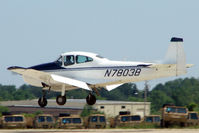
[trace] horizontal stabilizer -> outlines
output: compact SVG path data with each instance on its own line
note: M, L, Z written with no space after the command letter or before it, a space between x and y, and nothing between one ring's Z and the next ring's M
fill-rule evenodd
M154 64L148 67L151 68L162 69L167 68L173 68L171 67L175 68L176 66L176 64ZM186 68L190 68L191 67L195 65L193 64L186 64Z
M186 64L186 68L190 68L191 67L195 65L193 64Z

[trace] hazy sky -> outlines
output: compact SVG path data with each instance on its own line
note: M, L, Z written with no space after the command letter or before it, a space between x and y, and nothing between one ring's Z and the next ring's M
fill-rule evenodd
M14 65L26 67L55 60L60 53L72 51L85 51L98 53L103 56L115 60L144 61L157 61L163 59L166 53L171 36L184 37L184 46L187 57L187 62L196 65L190 69L187 75L180 77L199 77L199 44L199 0L111 0L44 0L0 0L0 84L7 85L15 85L19 86L25 83L19 75L14 75L6 68ZM174 78L163 78L165 79L151 81L150 84L153 86L158 83L176 79Z

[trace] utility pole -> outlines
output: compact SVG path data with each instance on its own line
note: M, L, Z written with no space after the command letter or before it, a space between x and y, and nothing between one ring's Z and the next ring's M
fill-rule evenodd
M144 118L146 115L146 108L147 96L147 92L149 89L148 81L145 81L144 94Z

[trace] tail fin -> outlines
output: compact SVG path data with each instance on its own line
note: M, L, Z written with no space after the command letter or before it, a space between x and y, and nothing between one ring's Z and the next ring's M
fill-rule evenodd
M184 39L180 38L173 37L172 39L171 37L171 42L166 55L164 62L164 64L176 64L176 76L179 75L185 74L187 72L186 69L186 59L184 50L182 44L183 44L183 40Z

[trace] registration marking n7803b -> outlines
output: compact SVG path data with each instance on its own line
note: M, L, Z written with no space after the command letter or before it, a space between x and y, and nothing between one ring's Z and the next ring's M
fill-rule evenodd
M104 75L104 77L112 77L116 76L118 77L125 76L123 77L128 76L139 76L141 72L141 69L139 68L135 68L137 69L107 69Z

